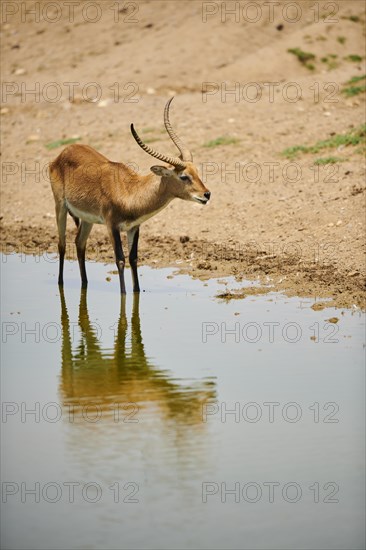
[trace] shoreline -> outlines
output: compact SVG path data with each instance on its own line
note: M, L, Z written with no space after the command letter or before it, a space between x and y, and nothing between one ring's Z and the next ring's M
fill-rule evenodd
M217 243L206 240L191 239L187 236L175 237L150 235L146 233L140 242L139 265L147 265L153 268L171 267L176 270L173 275L183 273L202 280L218 278L234 277L237 282L246 281L259 283L258 292L251 287L251 295L266 292L280 292L289 297L295 296L313 298L315 303L327 299L326 307L366 309L365 298L364 280L361 272L356 269L341 269L325 257L309 258L299 243L292 241L283 244L282 251L275 253L269 245L260 247L259 243ZM36 256L43 256L53 263L58 263L57 240L56 228L19 226L15 232L12 227L2 224L0 251L5 254L15 253ZM87 261L95 261L114 264L113 252L107 236L97 233L91 235L87 248ZM74 242L76 231L67 231L66 259L77 261ZM222 288L230 291L230 284ZM237 298L234 293L229 299Z

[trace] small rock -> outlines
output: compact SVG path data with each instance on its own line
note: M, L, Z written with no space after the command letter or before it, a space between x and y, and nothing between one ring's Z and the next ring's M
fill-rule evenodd
M40 137L40 136L36 134L32 134L27 137L27 143L30 143L39 141Z
M152 95L156 93L155 89L150 87L148 88L147 88L146 92L148 93L146 94Z
M20 76L25 74L26 73L25 69L21 68L17 68L19 69L16 69L14 73L16 76Z
M198 263L197 268L198 269L208 270L212 269L212 267L210 263L205 261Z
M352 271L347 274L349 277L353 277L361 274L359 273L361 272L354 270L356 271Z
M180 236L180 241L181 243L185 243L189 241L190 240L189 236Z
M318 311L322 310L326 307L325 304L321 303L314 303L311 307L314 311Z
M110 282L111 281L111 277L107 276L109 277L106 277L106 281Z
M338 226L342 225L343 221L342 223L342 220L338 220L336 224L336 226Z
M331 317L333 318L329 318L328 320L325 320L330 323L334 324L338 323L339 319L336 317Z
M103 108L107 106L108 106L111 101L110 99L104 99L106 100L102 100L97 103L97 106Z

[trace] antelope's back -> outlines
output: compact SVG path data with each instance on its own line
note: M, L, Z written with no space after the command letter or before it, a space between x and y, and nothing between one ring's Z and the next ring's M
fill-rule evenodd
M125 164L111 161L90 146L78 144L72 144L64 149L60 154L50 165L50 177L52 189L56 200L66 199L72 203L81 205L81 202L94 203L101 207L106 201L110 203L120 202L122 195L127 194L133 189L137 188L141 179L138 174Z
M109 172L110 161L105 157L90 146L78 144L72 144L65 148L55 160L50 165L50 176L51 184L54 194L72 195L83 190L83 194L90 192L93 194L101 185L102 180Z

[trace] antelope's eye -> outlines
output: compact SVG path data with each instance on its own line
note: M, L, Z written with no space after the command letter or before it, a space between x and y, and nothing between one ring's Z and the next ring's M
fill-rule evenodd
M189 182L190 181L190 177L186 175L183 175L179 176L181 180L185 182Z

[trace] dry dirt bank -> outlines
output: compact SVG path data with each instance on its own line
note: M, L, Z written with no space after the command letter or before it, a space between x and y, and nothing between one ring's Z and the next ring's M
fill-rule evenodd
M154 147L167 153L176 153L163 130L162 113L166 99L176 93L171 120L191 149L213 197L208 207L177 201L141 227L140 261L155 265L173 265L198 277L225 276L262 280L291 294L333 298L336 305L363 307L365 268L365 174L361 126L365 119L364 60L365 28L364 2L357 1L336 1L337 13L332 15L325 10L326 2L319 2L319 21L312 7L314 2L298 2L302 9L299 21L291 23L292 12L283 12L289 2L281 2L272 20L262 1L260 19L254 23L251 12L223 22L222 3L217 2L218 13L204 18L202 2L136 1L137 13L111 10L112 2L101 2L101 18L94 23L85 19L81 7L76 7L73 23L64 9L55 24L41 16L38 23L26 14L9 15L2 23L2 76L4 85L1 106L2 140L1 250L34 253L56 250L56 230L46 166L63 148L47 149L46 144L76 136L113 160L136 163L137 170L148 172L151 161L128 134L131 121ZM94 227L87 255L105 262L113 259L104 228ZM334 141L309 151L295 151L290 159L281 153L287 148L299 145L310 146L329 139ZM305 60L287 50L297 48L316 57ZM71 256L74 230L70 219L68 239ZM337 136L357 136L361 138L349 144Z

